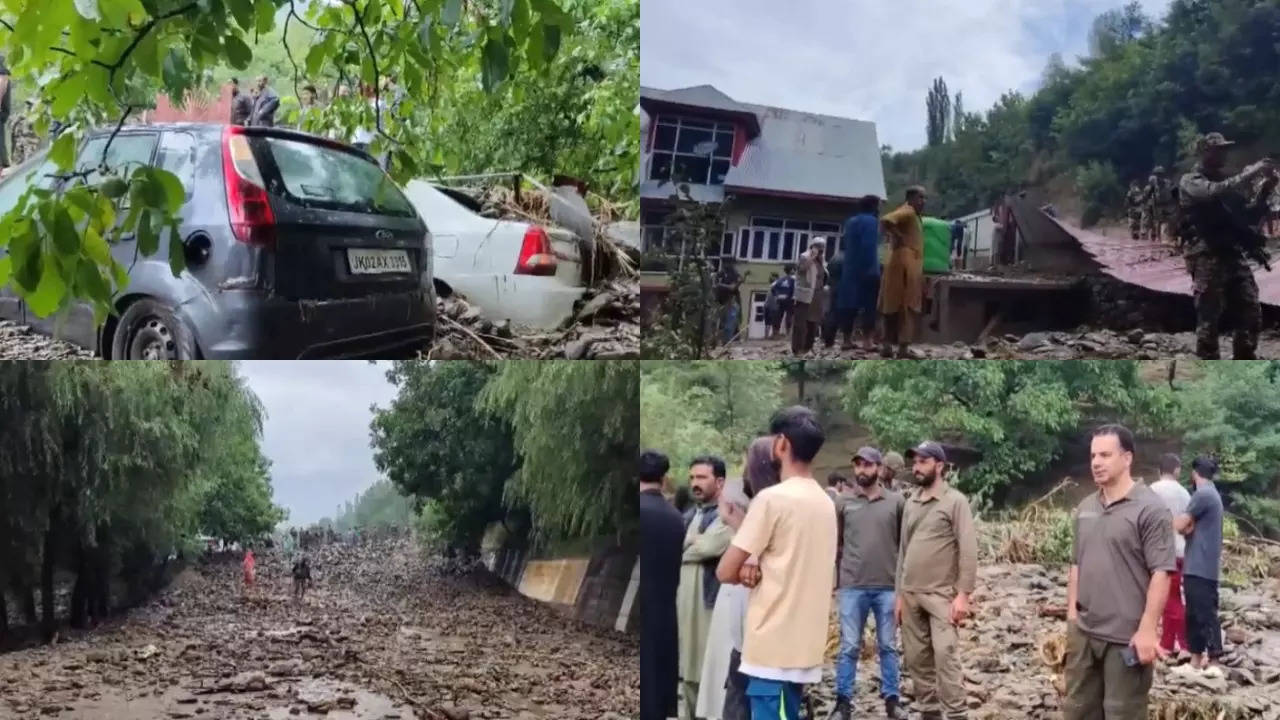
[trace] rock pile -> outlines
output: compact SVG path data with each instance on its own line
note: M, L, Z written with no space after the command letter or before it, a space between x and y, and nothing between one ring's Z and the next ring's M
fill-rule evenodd
M352 547L331 544L309 551L315 585L300 605L292 601L288 559L268 550L258 556L257 585L245 591L234 558L186 571L165 593L121 621L55 645L0 655L0 718L165 717L232 718L338 713L345 718L494 719L576 718L596 720L611 713L627 717L638 707L638 649L633 637L583 626L490 580L486 571L441 572L439 563L425 561L407 539Z
M494 359L517 358L546 359L631 359L640 356L640 307L638 282L632 281L614 281L597 288L589 288L577 305L574 314L561 328L550 331L539 331L515 327L504 321L496 323L485 318L481 310L457 295L438 299L438 326L436 340L432 348L422 354L431 359Z
M1035 565L988 565L979 568L979 586L973 597L973 616L961 632L962 660L970 717L980 720L1043 719L1060 718L1064 685L1061 664L1065 633L1065 623L1066 571ZM1151 700L1154 717L1182 720L1254 718L1280 720L1280 588L1223 588L1221 606L1226 650L1222 669L1203 673L1188 666L1186 654L1157 666ZM882 716L878 662L869 650L875 643L864 642L863 659L859 662L857 708L868 717ZM834 665L827 666L823 684L812 693L820 718L834 706ZM909 706L914 694L910 676L904 669L902 684L904 702Z
M37 360L92 358L92 353L73 344L40 335L27 326L0 319L0 360L24 359Z

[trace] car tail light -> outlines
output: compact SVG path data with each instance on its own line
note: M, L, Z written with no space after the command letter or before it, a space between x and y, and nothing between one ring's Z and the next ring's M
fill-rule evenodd
M239 126L229 126L223 132L223 167L230 223L235 237L239 242L274 249L276 240L276 223L265 185L243 128Z
M552 250L550 239L544 229L536 225L529 227L524 236L521 250L514 274L542 276L554 275L557 268L557 260Z

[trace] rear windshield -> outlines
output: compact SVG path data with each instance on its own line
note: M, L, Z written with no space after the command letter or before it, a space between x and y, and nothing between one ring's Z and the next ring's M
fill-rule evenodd
M275 162L284 191L292 202L305 206L377 214L413 217L415 213L413 206L386 173L375 164L359 156L326 146L302 141L265 136L265 144Z

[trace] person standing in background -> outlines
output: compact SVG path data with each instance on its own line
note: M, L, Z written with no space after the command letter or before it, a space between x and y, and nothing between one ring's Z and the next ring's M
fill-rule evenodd
M821 318L821 290L825 273L823 260L826 242L824 238L814 238L798 261L798 274L796 278L793 327L792 336L792 353L798 356L807 353L813 346L813 330L817 321Z
M779 312L773 328L773 336L777 336L784 327L787 333L792 332L792 326L794 307L795 273L795 267L789 264L784 267L784 275L773 282L770 291L770 295L777 298Z
M639 594L642 604L641 647L641 720L667 720L676 713L678 680L678 630L676 596L679 582L684 528L681 516L666 500L662 493L669 468L667 456L647 449L639 456L640 526L640 579Z
M1186 557L1184 567L1184 584L1187 600L1187 639L1193 666L1204 669L1223 654L1221 627L1218 615L1219 603L1219 579L1221 568L1223 505L1214 481L1218 471L1217 463L1211 457L1197 457L1192 466L1192 476L1195 488L1185 512L1174 519L1174 529L1186 538Z
M4 56L0 54L0 171L10 166L10 156L8 148L8 122L10 118L12 99L11 77Z
M897 355L901 358L909 357L909 345L914 338L918 318L923 308L923 258L924 242L921 216L927 200L924 187L914 186L907 189L905 204L881 218L881 225L890 242L890 254L883 271L878 302L878 311L883 318L884 330L882 353L883 357L893 357L893 345L897 343Z
M1185 611L1183 602L1181 576L1184 564L1185 540L1181 534L1175 534L1176 570L1170 574L1169 592L1161 622L1162 628L1161 647L1164 652L1171 654L1178 649L1187 649ZM1173 519L1185 514L1191 495L1179 482L1180 460L1176 454L1168 453L1161 457L1159 465L1160 478L1149 486L1162 500L1169 509Z
M254 102L251 124L255 126L270 127L275 127L275 114L279 108L280 100L278 94L268 85L268 79L265 75L257 78L257 93Z
M250 95L241 90L238 78L233 77L230 82L232 99L229 123L233 125L244 126L249 124L253 114L254 100Z

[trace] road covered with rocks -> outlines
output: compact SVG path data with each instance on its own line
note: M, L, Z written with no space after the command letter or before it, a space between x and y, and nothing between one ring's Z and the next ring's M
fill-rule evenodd
M1070 331L1034 332L1023 335L1005 335L988 338L978 343L914 344L909 347L914 359L1010 359L1031 360L1054 359L1129 359L1146 360L1195 357L1195 333L1160 333L1137 330L1122 332L1112 330L1084 328ZM737 342L715 350L716 359L773 359L791 356L789 339ZM804 357L816 359L870 359L880 357L878 349L868 351L861 348L843 351L838 343L832 348L817 347ZM1280 359L1280 332L1268 331L1260 337L1258 356L1262 359ZM1232 338L1228 334L1219 341L1223 359L1231 359Z
M962 660L971 718L979 720L1042 719L1061 718L1062 656L1065 644L1066 570L1027 564L980 565L978 587L973 596L972 616L961 631ZM1221 601L1225 650L1223 667L1204 672L1190 668L1186 653L1157 665L1151 699L1152 719L1195 720L1280 719L1280 580L1272 580L1270 586L1223 587ZM857 717L883 717L883 704L879 697L879 672L870 622L858 671ZM834 663L829 661L821 688L814 694L816 717L823 719L834 705ZM902 681L903 698L908 707L913 694L911 678L904 671ZM834 659L834 635L828 655Z
M159 597L110 624L59 642L0 655L0 717L114 720L128 718L308 718L441 720L567 718L625 720L638 708L638 642L614 631L591 628L518 594L482 569L460 572L442 561L422 559L409 540L389 540L375 546L326 545L311 553L314 587L300 605L292 601L288 559L270 550L258 556L256 586L246 591L235 559L188 568Z

